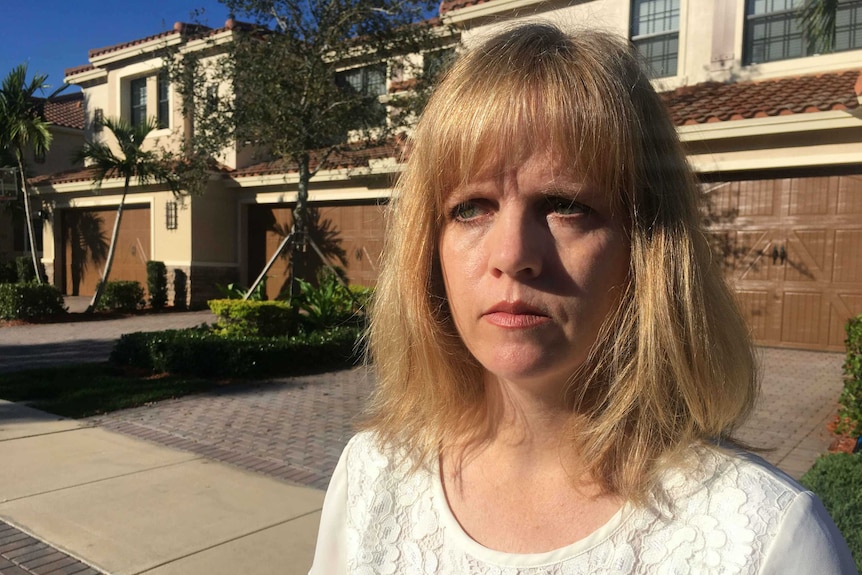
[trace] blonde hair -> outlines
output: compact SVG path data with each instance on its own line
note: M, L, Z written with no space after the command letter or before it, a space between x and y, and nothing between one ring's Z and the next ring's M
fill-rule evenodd
M397 184L392 204L382 266L372 310L368 349L379 378L364 427L375 430L382 441L405 447L419 462L467 439L481 439L485 420L482 369L465 348L450 317L440 273L437 246L446 195L492 161L518 162L539 148L552 150L612 196L614 207L628 224L631 252L629 279L617 308L609 315L585 363L571 379L568 395L573 411L571 440L590 474L606 491L638 502L648 495L660 472L694 443L727 437L750 410L757 391L753 354L744 323L715 264L701 224L697 188L667 113L640 65L635 48L609 33L586 31L568 35L550 24L527 24L500 33L458 59L436 90L413 134L406 168Z

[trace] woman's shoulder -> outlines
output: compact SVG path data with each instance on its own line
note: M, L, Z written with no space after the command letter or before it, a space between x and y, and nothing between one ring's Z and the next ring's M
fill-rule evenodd
M790 476L753 453L734 448L702 445L693 447L685 462L680 466L665 473L661 482L661 490L666 501L671 501L677 509L700 509L702 504L714 509L721 508L756 513L764 519L778 519L781 515L805 489Z

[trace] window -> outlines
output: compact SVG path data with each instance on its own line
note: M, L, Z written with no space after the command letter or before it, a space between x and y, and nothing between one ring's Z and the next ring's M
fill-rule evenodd
M747 0L746 7L744 62L750 64L797 58L815 54L816 50L815 45L805 36L798 10L803 4L805 0ZM834 52L862 48L862 0L839 0L836 21L835 35L831 43Z
M133 126L137 126L142 124L146 121L147 115L147 101L146 78L137 78L130 81L130 94L131 106L130 121Z
M839 2L836 18L836 28L834 42L834 51L843 51L862 48L862 0L847 1Z
M448 48L446 49L438 50L425 53L423 57L423 73L427 79L435 79L448 69L455 59L456 53L454 48Z
M163 129L169 127L169 101L168 94L169 82L167 73L163 70L158 77L158 106L157 115L158 127Z
M348 70L337 73L336 80L337 85L343 88L349 88L366 96L374 97L386 94L386 64L382 63Z
M363 106L354 110L356 114L348 130L365 129L379 127L386 124L387 118L386 107L378 98L387 93L387 85L386 81L387 67L386 63L381 63L347 70L337 73L336 78L336 85L349 92L363 96Z
M676 76L678 63L679 45L679 34L680 0L632 0L631 40L650 65L653 77Z

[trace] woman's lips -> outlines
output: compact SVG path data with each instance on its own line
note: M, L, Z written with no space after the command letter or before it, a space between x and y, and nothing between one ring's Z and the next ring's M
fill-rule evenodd
M550 321L550 317L540 309L522 302L500 302L487 309L482 315L483 319L496 326L506 328L529 328L544 324Z

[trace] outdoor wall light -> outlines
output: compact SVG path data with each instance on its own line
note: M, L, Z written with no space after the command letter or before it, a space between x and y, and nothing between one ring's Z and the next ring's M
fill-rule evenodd
M166 229L171 230L177 229L178 222L177 219L177 202L173 201L168 201L166 204Z

